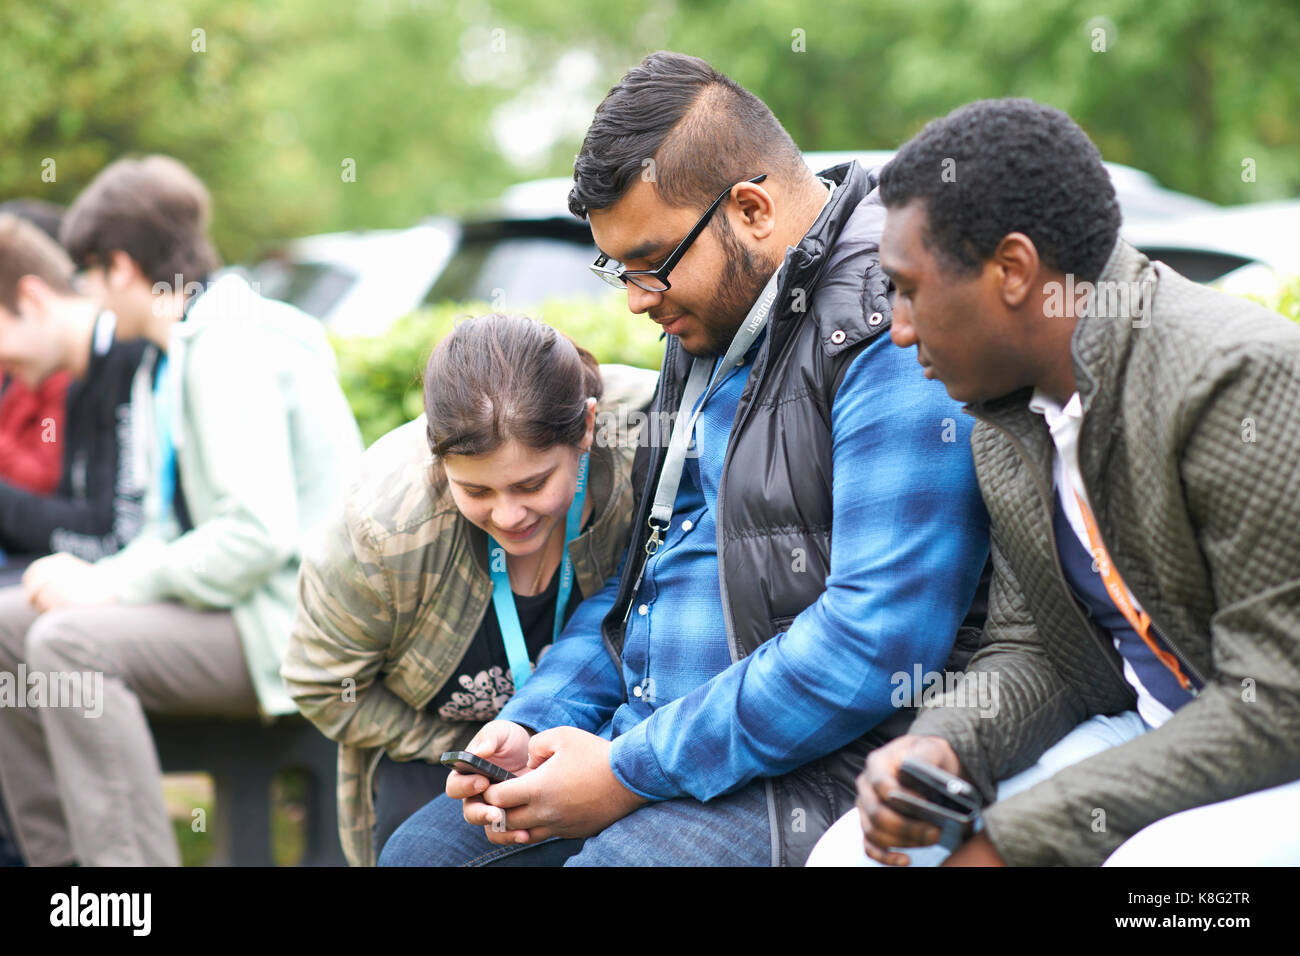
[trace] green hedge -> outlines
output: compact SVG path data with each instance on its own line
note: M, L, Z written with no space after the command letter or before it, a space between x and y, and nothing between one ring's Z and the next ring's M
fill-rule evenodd
M410 315L396 322L383 336L360 338L334 337L333 343L339 359L341 384L354 412L367 446L392 429L422 414L422 374L434 345L461 319L494 311L486 303L446 303ZM658 370L664 353L659 328L649 318L629 313L624 294L613 290L608 298L597 300L555 300L527 313L569 334L580 345L592 352L601 363L620 363Z
M1300 274L1280 283L1275 293L1268 297L1250 296L1254 300L1279 312L1293 321L1300 323Z
M341 381L367 445L390 430L422 413L422 374L432 348L461 318L493 311L485 303L447 303L412 314L396 322L383 337L333 339L339 357ZM606 300L551 300L531 315L564 331L604 363L619 363L658 369L661 364L663 348L658 329L647 317L629 314L624 294L613 291ZM1300 323L1300 276L1281 284L1273 297L1255 299Z

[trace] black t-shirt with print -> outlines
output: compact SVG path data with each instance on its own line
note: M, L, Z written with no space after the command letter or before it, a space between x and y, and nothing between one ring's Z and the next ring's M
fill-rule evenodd
M427 710L447 720L486 721L494 719L514 693L514 684L494 603L490 605L456 673L430 702ZM560 574L558 566L546 589L536 596L513 595L530 661L536 665L539 655L552 642ZM563 619L566 625L583 598L575 578Z

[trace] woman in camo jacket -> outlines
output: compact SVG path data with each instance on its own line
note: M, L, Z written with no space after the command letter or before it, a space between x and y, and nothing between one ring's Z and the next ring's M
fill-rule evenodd
M408 816L444 790L447 771L437 762L444 751L462 748L511 698L515 684L502 636L492 574L505 572L530 663L536 663L566 619L614 575L626 546L633 517L632 461L658 373L619 365L598 366L594 358L555 330L528 318L492 314L464 321L434 349L425 375L425 415L388 433L366 452L341 510L303 557L298 610L281 674L302 713L339 745L339 826L344 853L353 865L373 865L388 835ZM558 609L569 511L582 529L566 546L572 570L572 592ZM574 503L585 456L585 498L579 519Z

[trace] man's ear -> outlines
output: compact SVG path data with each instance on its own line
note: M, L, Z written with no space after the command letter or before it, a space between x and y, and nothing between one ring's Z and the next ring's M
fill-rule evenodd
M49 311L55 293L44 280L32 273L20 277L16 284L15 295L17 308L15 316L43 316Z
M143 281L152 288L139 266L133 258L122 250L114 250L109 253L105 277L107 286L115 291L121 291L138 281Z
M733 187L732 196L741 219L742 229L757 240L764 240L773 233L776 223L775 201L771 194L759 184L745 182Z
M999 294L1004 304L1011 309L1021 308L1033 290L1041 263L1036 247L1029 237L1019 232L1012 232L1005 236L994 251L991 262L999 271Z

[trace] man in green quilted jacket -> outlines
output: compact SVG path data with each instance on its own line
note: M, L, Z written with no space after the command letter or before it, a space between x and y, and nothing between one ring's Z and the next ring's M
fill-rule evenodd
M991 520L994 572L986 631L962 683L921 711L908 734L871 753L859 782L858 806L825 836L811 862L860 861L965 865L1300 864L1300 435L1300 327L1257 305L1192 282L1118 239L1119 209L1099 152L1065 113L1023 99L976 102L932 123L902 148L881 178L888 213L880 260L896 287L892 336L976 418L971 447ZM894 798L903 759L910 757L965 778L988 804L979 820L940 847L940 829Z

